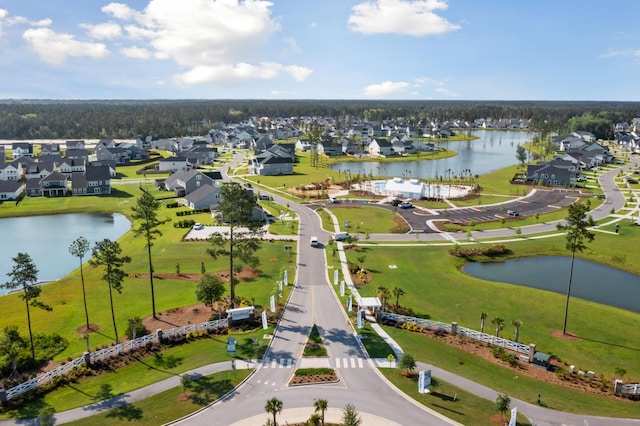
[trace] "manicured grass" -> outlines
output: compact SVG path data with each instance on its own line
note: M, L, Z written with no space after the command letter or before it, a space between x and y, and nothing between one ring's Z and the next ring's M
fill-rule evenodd
M496 410L495 402L484 399L432 376L432 383L429 394L419 394L418 389L417 374L413 377L404 377L399 369L393 369L381 368L381 372L390 382L419 403L456 421L466 425L495 426L490 418L500 413ZM531 425L525 416L519 413L517 419L517 425ZM510 414L506 413L504 422L508 422Z
M224 395L236 386L250 374L250 370L239 370L241 371L222 372L194 380L187 392L191 395L188 399L181 398L185 391L182 386L177 387L155 395L149 398L119 407L100 414L66 424L77 426L88 425L122 423L126 422L127 425L153 426L170 422L200 409Z
M362 328L357 330L359 335L361 336L361 341L371 358L386 358L390 355L394 355L394 353L390 346L377 334L369 324L367 324Z
M579 391L539 381L518 374L517 370L496 365L445 343L427 336L410 332L398 328L384 327L390 336L403 347L406 353L412 354L416 360L436 366L487 386L494 390L533 404L537 404L537 394L541 393L543 406L551 409L566 412L603 416L634 418L640 418L640 403L629 401L618 401L605 397Z
M0 413L0 419L32 417L39 406L45 405L53 407L58 412L90 404L109 397L126 393L205 365L232 359L227 353L226 339L229 335L219 335L196 340L190 343L169 348L154 356L147 356L118 369L95 376L81 379L76 383L66 385L46 394L39 400L26 404L18 409ZM264 335L273 332L273 326L266 330L261 329L248 333L234 335L238 342L235 358L239 359L260 358L265 351L268 342L264 341L262 345L257 346L253 344L253 337L260 341ZM111 391L111 395L102 395L100 391L107 386Z
M78 357L84 350L84 343L76 331L84 322L84 315L79 268L66 277L43 287L41 300L53 307L53 313L34 308L32 315L33 333L57 333L68 339L69 347L55 359ZM228 258L213 259L205 252L211 245L207 242L181 242L182 237L190 230L175 228L170 221L159 228L164 234L154 242L152 252L155 274L176 274L176 263L180 264L180 274L200 274L203 261L207 272L229 270ZM119 240L124 253L133 259L122 267L130 275L124 279L122 295L114 291L114 306L119 334L123 336L129 318L137 316L142 318L151 314L150 279L134 275L139 274L148 274L148 263L144 239L134 237L130 231ZM237 295L245 298L248 304L253 304L258 307L268 306L270 296L278 290L274 283L295 260L284 247L292 243L275 241L270 242L265 241L258 254L260 261L258 268L263 273L253 280L239 282L236 288ZM100 326L99 333L91 333L91 347L113 343L114 335L109 304L108 287L102 279L102 268L94 268L85 263L84 272L90 322ZM199 303L195 296L196 283L185 279L179 280L159 277L154 280L156 310L160 312L177 307L193 305ZM17 302L18 294L0 297L0 308L3 313L2 326L16 324L23 335L27 329L24 305ZM175 209L160 208L159 217L169 217L176 221ZM208 214L186 216L206 224L212 220ZM285 301L291 287L285 287L283 296ZM293 281L293 269L290 274Z
M437 321L450 322L456 321L462 326L479 329L481 312L486 312L490 318L503 317L508 325L513 320L523 321L524 325L520 330L520 342L536 344L539 351L553 353L566 362L611 378L618 366L629 372L629 379L640 381L637 366L640 331L619 325L637 323L640 315L627 311L572 298L568 325L569 330L584 338L577 341L569 341L552 337L549 330L562 329L565 297L560 294L542 291L526 287L486 281L469 276L459 270L465 261L447 254L448 247L360 247L360 252L347 251L348 258L353 261L362 254L366 255L365 267L373 272L373 281L359 289L361 296L376 296L376 286L401 287L407 293L400 298L400 304ZM608 260L609 264L627 265L637 273L638 266L629 255L640 235L640 231L634 226L621 227L621 236L598 234L594 243L584 252L585 256L597 261ZM541 255L567 255L563 239L552 238L509 243L505 245L512 251L512 257L523 257ZM503 332L504 337L513 339L513 327L507 326ZM397 265L393 270L389 265ZM558 277L564 281L568 277Z
M303 352L303 357L323 357L327 356L326 348L322 344L322 339L319 333L317 326L314 324L311 331L306 345Z
M400 226L392 219L395 217L401 219L399 215L390 210L382 208L354 205L355 206L346 205L332 208L331 211L337 218L342 231L367 234L370 233L404 233L408 232L409 228L403 220L404 226ZM345 221L350 223L348 229L344 225Z

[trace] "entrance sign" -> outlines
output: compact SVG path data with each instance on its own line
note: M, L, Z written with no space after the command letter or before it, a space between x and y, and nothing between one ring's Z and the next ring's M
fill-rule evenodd
M517 407L514 407L511 411L511 416L509 424L509 426L516 426L517 411Z
M423 394L428 393L430 392L429 388L431 384L431 370L427 370L425 371L420 371L419 376L418 382L419 390L418 388L419 393Z

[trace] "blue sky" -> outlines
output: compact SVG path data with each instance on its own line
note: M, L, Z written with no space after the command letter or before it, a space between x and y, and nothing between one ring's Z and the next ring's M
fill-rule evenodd
M640 101L640 27L638 23L640 3L629 0L535 0L203 0L0 0L0 98L109 99L381 99L446 100L579 100Z

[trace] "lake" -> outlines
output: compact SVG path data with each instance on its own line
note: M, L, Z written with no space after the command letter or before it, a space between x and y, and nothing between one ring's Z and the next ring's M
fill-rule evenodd
M38 280L56 280L67 275L79 266L79 259L71 255L68 250L71 243L80 236L84 236L91 244L92 248L95 242L108 238L115 241L130 229L131 224L125 216L119 213L109 214L67 214L0 219L0 233L3 242L0 246L0 282L5 283L9 278L6 274L12 270L14 264L11 258L15 257L18 252L24 252L30 255L39 271ZM86 262L91 256L90 250L83 260Z
M570 257L562 257L548 256L540 257L508 260L504 262L470 263L463 267L464 272L473 276L487 280L515 284L543 290L551 291L566 295L570 266ZM640 313L640 276L596 263L576 258L575 260L572 281L571 296Z
M436 142L437 146L456 151L458 155L446 159L403 162L390 162L382 163L374 161L368 162L347 162L337 163L331 166L332 170L348 171L352 174L363 174L377 176L421 178L430 178L447 177L449 169L454 175L459 175L466 170L470 170L470 174L484 174L494 170L518 163L516 156L516 147L532 140L534 135L530 132L508 130L498 131L475 130L470 133L479 138L469 141L450 141ZM428 152L423 155L428 156Z

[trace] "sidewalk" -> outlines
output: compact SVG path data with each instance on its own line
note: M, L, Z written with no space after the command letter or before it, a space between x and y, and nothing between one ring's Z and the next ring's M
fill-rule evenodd
M315 413L313 407L304 408L284 409L277 417L278 424L282 425L296 423L303 423L309 420L310 416ZM359 412L359 416L362 421L361 425L368 426L402 426L398 424L377 416L361 412ZM266 424L267 420L272 419L271 415L265 413L232 424L231 426L249 426L262 425ZM328 423L340 424L342 420L342 410L337 408L328 408L325 413L325 422Z

